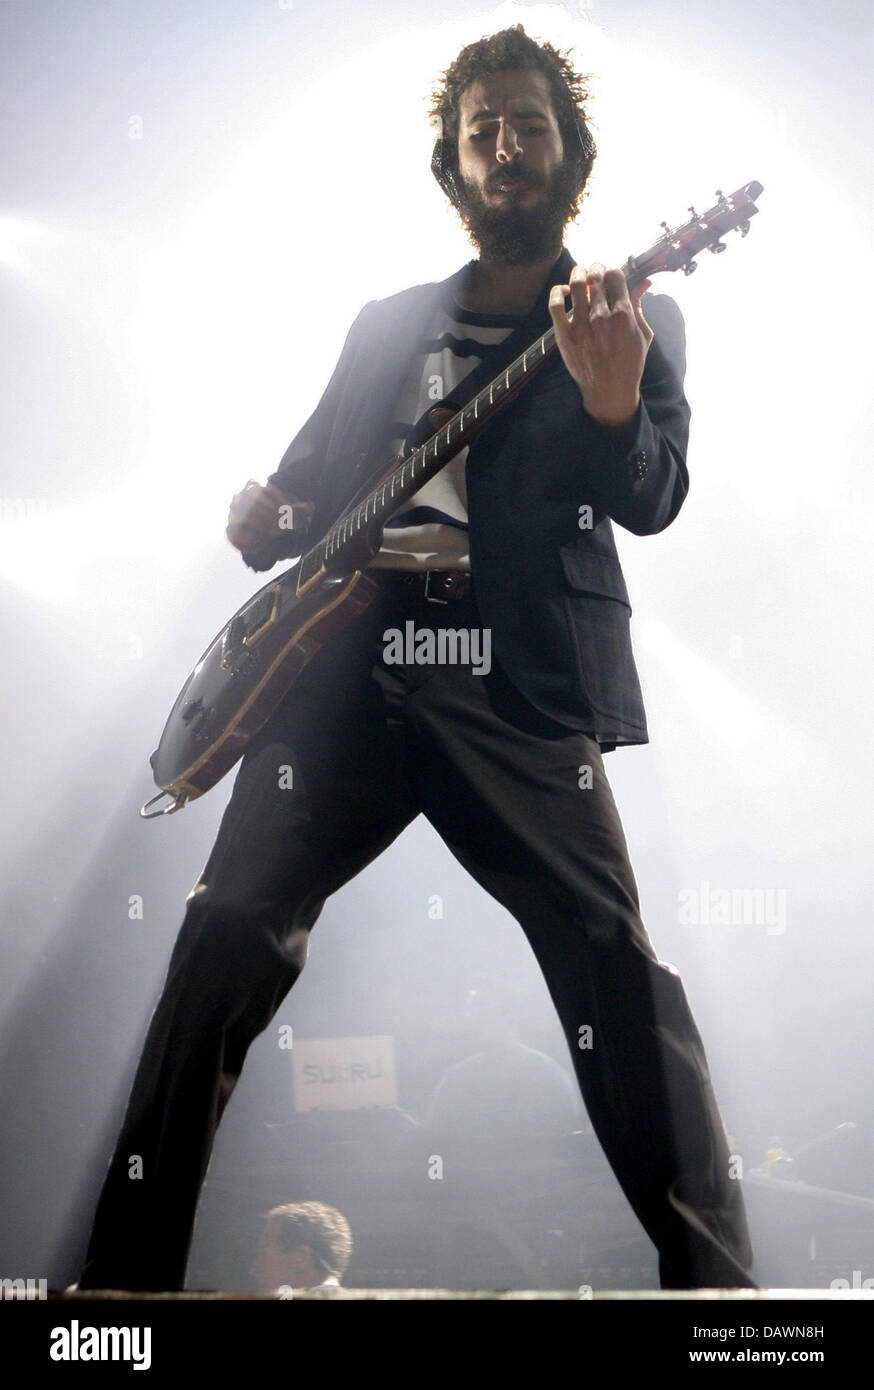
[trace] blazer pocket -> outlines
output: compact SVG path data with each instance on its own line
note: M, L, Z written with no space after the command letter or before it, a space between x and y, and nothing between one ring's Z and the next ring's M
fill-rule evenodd
M632 610L627 589L619 560L611 556L590 550L581 550L570 546L561 548L561 561L566 581L573 590L617 600L627 607L629 616Z

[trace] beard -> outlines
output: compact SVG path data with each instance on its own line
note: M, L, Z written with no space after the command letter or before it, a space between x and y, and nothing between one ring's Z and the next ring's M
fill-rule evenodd
M464 227L483 260L508 265L532 264L560 253L565 225L576 215L577 170L564 160L548 178L526 167L513 170L513 175L521 180L520 190L499 201L493 201L482 193L479 187L456 171L455 180L458 197L458 212ZM518 199L528 187L546 191L532 204L524 207ZM487 179L487 188L494 192L509 171L498 172Z

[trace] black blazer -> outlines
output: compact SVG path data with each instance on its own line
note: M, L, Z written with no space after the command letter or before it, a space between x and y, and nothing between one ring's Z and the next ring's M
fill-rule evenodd
M556 720L594 736L603 748L648 742L645 713L630 638L630 603L612 532L611 519L638 535L654 534L671 524L685 499L689 481L685 462L690 412L684 393L685 338L682 314L670 296L646 294L642 310L654 330L641 385L641 404L635 420L621 430L603 428L586 414L579 390L559 356L471 443L466 463L471 564L482 623L491 630L491 650L517 688L537 707ZM270 480L290 498L316 503L306 531L290 533L243 557L252 569L269 569L278 558L295 556L320 538L379 464L387 464L392 411L426 319L449 285L466 273L466 267L448 280L417 286L365 305L351 326L337 366L315 411L293 440ZM574 260L565 248L547 279L536 308L532 341L552 325L547 302L551 284L567 283ZM580 528L586 505L592 510L591 528Z

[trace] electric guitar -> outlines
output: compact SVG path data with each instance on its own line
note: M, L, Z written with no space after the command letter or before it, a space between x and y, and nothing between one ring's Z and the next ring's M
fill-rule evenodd
M320 540L294 564L263 587L235 613L197 662L175 702L150 763L159 793L142 807L139 814L147 819L175 812L213 787L240 758L249 743L289 690L302 669L325 644L371 603L379 589L364 571L379 549L384 525L395 512L521 393L559 351L552 327L409 456L399 455L361 500L353 499ZM696 255L705 248L716 254L727 249L720 237L735 228L745 237L763 186L751 181L727 198L717 189L717 203L701 216L691 207L689 220L674 231L663 222L664 233L642 256L630 257L622 268L630 289L658 272L682 270L687 275L697 269ZM161 808L151 809L166 796L171 799Z

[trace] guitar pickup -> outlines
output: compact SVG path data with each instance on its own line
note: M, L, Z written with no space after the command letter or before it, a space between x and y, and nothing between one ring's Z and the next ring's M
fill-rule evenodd
M278 614L281 597L281 587L277 584L260 597L242 616L245 628L244 646L251 649L274 623Z
M281 587L277 583L255 600L249 608L235 617L227 629L222 644L221 666L225 669L232 667L240 657L248 653L258 642L274 623L278 615L281 598Z

